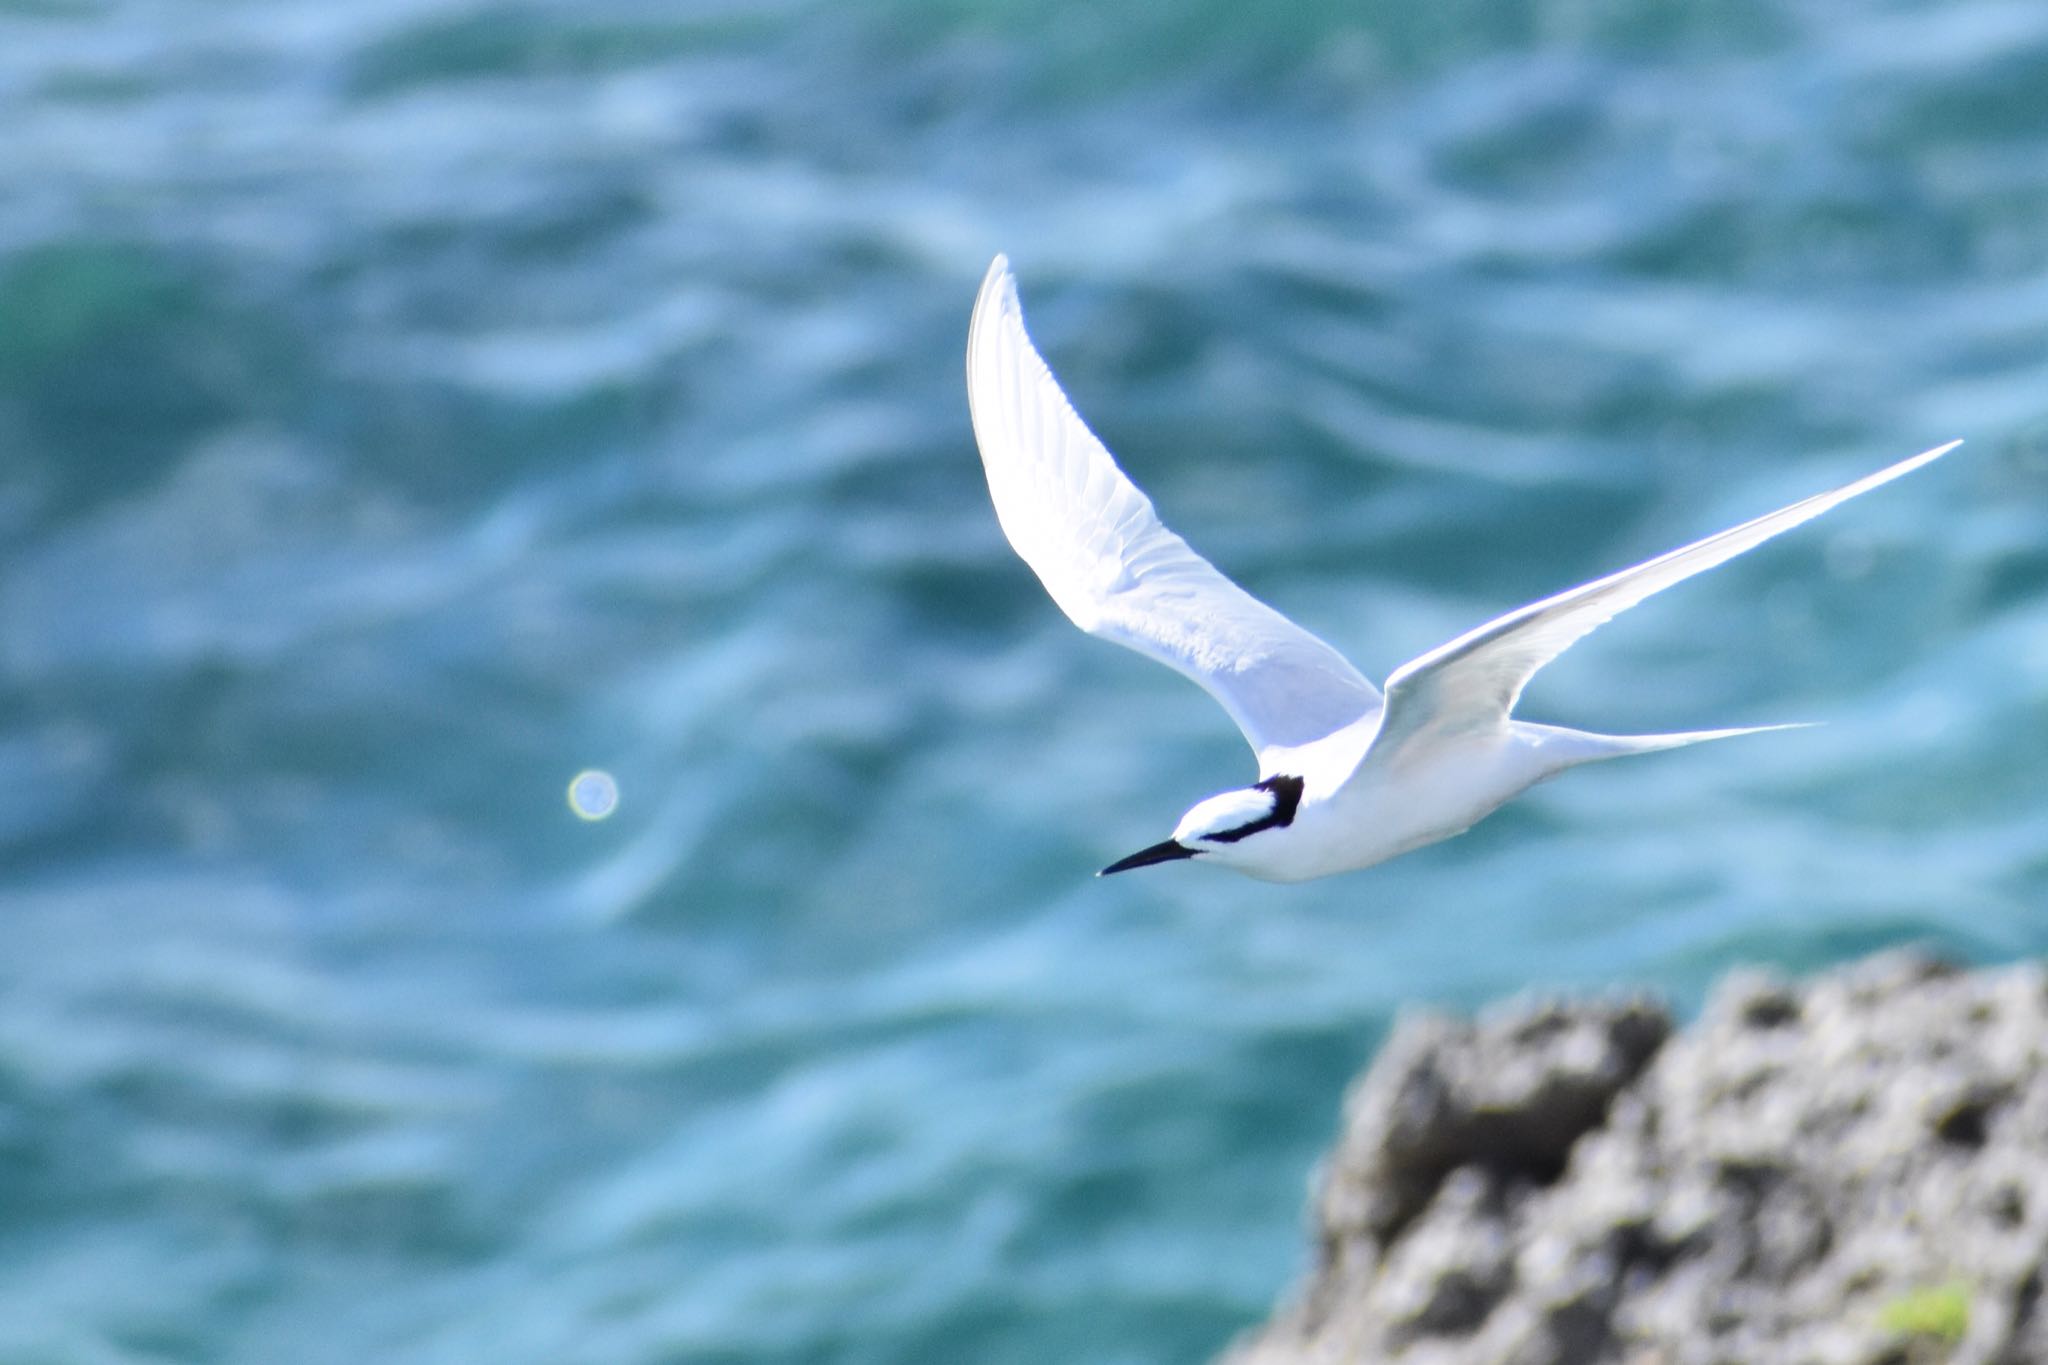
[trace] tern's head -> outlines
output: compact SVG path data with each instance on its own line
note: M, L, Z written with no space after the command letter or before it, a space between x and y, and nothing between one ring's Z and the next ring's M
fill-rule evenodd
M1225 865L1238 865L1256 860L1258 855L1247 856L1249 844L1267 832L1291 825L1300 802L1304 784L1300 777L1282 775L1269 778L1251 787L1224 792L1198 803L1183 816L1172 837L1103 868L1101 876L1165 862L1200 857Z

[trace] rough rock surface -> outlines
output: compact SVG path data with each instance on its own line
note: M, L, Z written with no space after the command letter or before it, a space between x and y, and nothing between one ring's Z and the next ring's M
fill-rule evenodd
M2048 1249L2048 976L2038 964L1970 973L1913 954L1887 954L1796 986L1760 973L1731 975L1693 1028L1673 1037L1668 1014L1649 1003L1511 1004L1475 1022L1408 1017L1348 1097L1344 1132L1314 1202L1318 1263L1297 1301L1229 1353L1228 1365L1887 1365L2048 1365L2048 1306L2040 1302Z

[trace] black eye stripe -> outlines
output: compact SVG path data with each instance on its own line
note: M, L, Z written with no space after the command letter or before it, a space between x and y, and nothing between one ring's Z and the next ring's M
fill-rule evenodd
M1263 830L1290 825L1299 806L1305 781L1297 776L1279 775L1254 784L1256 788L1271 793L1274 799L1274 808L1270 813L1243 826L1202 836L1207 841L1233 843Z

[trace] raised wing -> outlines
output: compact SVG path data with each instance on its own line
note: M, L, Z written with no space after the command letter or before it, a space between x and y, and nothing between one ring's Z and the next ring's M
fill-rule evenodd
M1643 563L1510 612L1402 666L1388 679L1385 715L1367 758L1372 763L1392 758L1419 735L1450 735L1503 725L1529 679L1571 645L1624 610L1685 579L1716 566L1855 497L1933 461L1959 445L1959 440L1919 454L1843 487L1807 499Z
M1013 548L1034 571L1059 607L1082 629L1164 662L1198 683L1223 706L1257 752L1316 740L1360 718L1379 704L1379 692L1335 650L1236 586L1159 521L1148 498L1132 484L1070 405L1028 337L1007 259L998 255L986 276L973 311L967 355L967 381L972 420L999 521Z

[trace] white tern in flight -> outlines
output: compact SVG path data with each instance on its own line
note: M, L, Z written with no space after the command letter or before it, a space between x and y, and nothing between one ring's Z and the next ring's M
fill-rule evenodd
M1009 263L998 255L981 288L971 319L966 368L972 422L1001 528L1060 608L1082 629L1168 664L1207 690L1238 725L1259 759L1259 782L1202 800L1183 816L1170 838L1113 863L1103 875L1185 858L1218 864L1264 880L1292 882L1363 868L1463 831L1530 786L1578 764L1788 727L1763 726L1638 736L1603 735L1512 719L1511 713L1529 678L1578 640L1631 606L1947 453L1956 441L1635 566L1508 612L1395 669L1381 692L1332 647L1242 590L1171 532L1070 405L1026 332Z

